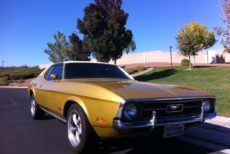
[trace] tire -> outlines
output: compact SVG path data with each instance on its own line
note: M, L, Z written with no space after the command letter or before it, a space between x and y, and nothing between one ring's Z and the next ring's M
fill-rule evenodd
M72 148L75 152L80 153L85 152L83 153L91 152L94 148L95 150L96 141L96 137L95 133L88 120L84 112L80 106L76 104L72 104L74 105L71 105L68 111L67 118L67 133L69 142Z
M35 119L40 119L44 118L45 112L44 111L40 109L39 105L37 104L35 99L33 95L31 98L31 103L30 101L31 105L30 110L32 118Z

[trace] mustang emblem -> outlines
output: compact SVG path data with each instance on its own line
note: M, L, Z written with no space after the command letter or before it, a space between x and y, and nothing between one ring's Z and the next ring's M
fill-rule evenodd
M175 112L182 112L184 108L184 105L182 104L175 104L171 105L168 105L166 109L167 114L168 113Z

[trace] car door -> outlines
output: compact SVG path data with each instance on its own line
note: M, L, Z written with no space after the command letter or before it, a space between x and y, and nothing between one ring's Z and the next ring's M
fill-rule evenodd
M40 86L39 88L40 94L39 93L40 97L39 95L40 100L39 101L41 105L42 106L48 110L55 112L57 112L58 108L59 107L54 105L54 104L58 104L58 101L60 101L59 96L60 98L60 84L63 74L63 64L59 64L51 66L51 68L45 73L44 77L43 82ZM52 78L51 75L56 75L57 78Z

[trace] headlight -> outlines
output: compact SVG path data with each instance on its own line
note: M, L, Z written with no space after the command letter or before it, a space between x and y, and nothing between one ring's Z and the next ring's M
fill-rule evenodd
M204 112L206 112L210 111L211 107L211 105L209 101L207 100L206 99L203 103L203 108Z
M134 120L136 118L137 114L138 110L137 112L137 107L133 104L129 104L125 106L124 109L124 113L123 111L125 119L131 121L129 120Z

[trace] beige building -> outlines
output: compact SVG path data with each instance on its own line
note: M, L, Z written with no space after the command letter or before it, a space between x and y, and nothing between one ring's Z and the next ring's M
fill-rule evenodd
M171 62L170 53L169 51L148 51L139 53L134 53L124 54L121 58L117 60L117 64L120 65L134 64L156 63L169 63ZM197 56L191 58L191 62L194 64L201 64L220 63L230 63L230 54L223 51L223 49L219 50L208 50L200 51ZM172 63L176 64L180 64L180 63L183 58L188 58L181 55L177 52L172 52Z
M153 63L171 63L171 60L169 51L162 51L158 50L160 51L147 51L138 53L132 52L128 54L124 54L121 58L117 60L117 64L120 65L142 64ZM191 62L194 64L201 64L220 63L230 63L230 54L223 51L223 49L219 49L221 50L208 50L200 51L197 56L191 58ZM177 52L172 52L172 63L175 64L180 64L181 60L187 57L185 57L181 55ZM39 68L45 68L51 65L52 64L43 64L39 65ZM96 59L92 59L92 61L96 61ZM110 63L113 63L113 61L110 61Z
M50 67L49 66L53 64L54 63L50 63L48 64L41 64L37 66L41 69L43 69Z

